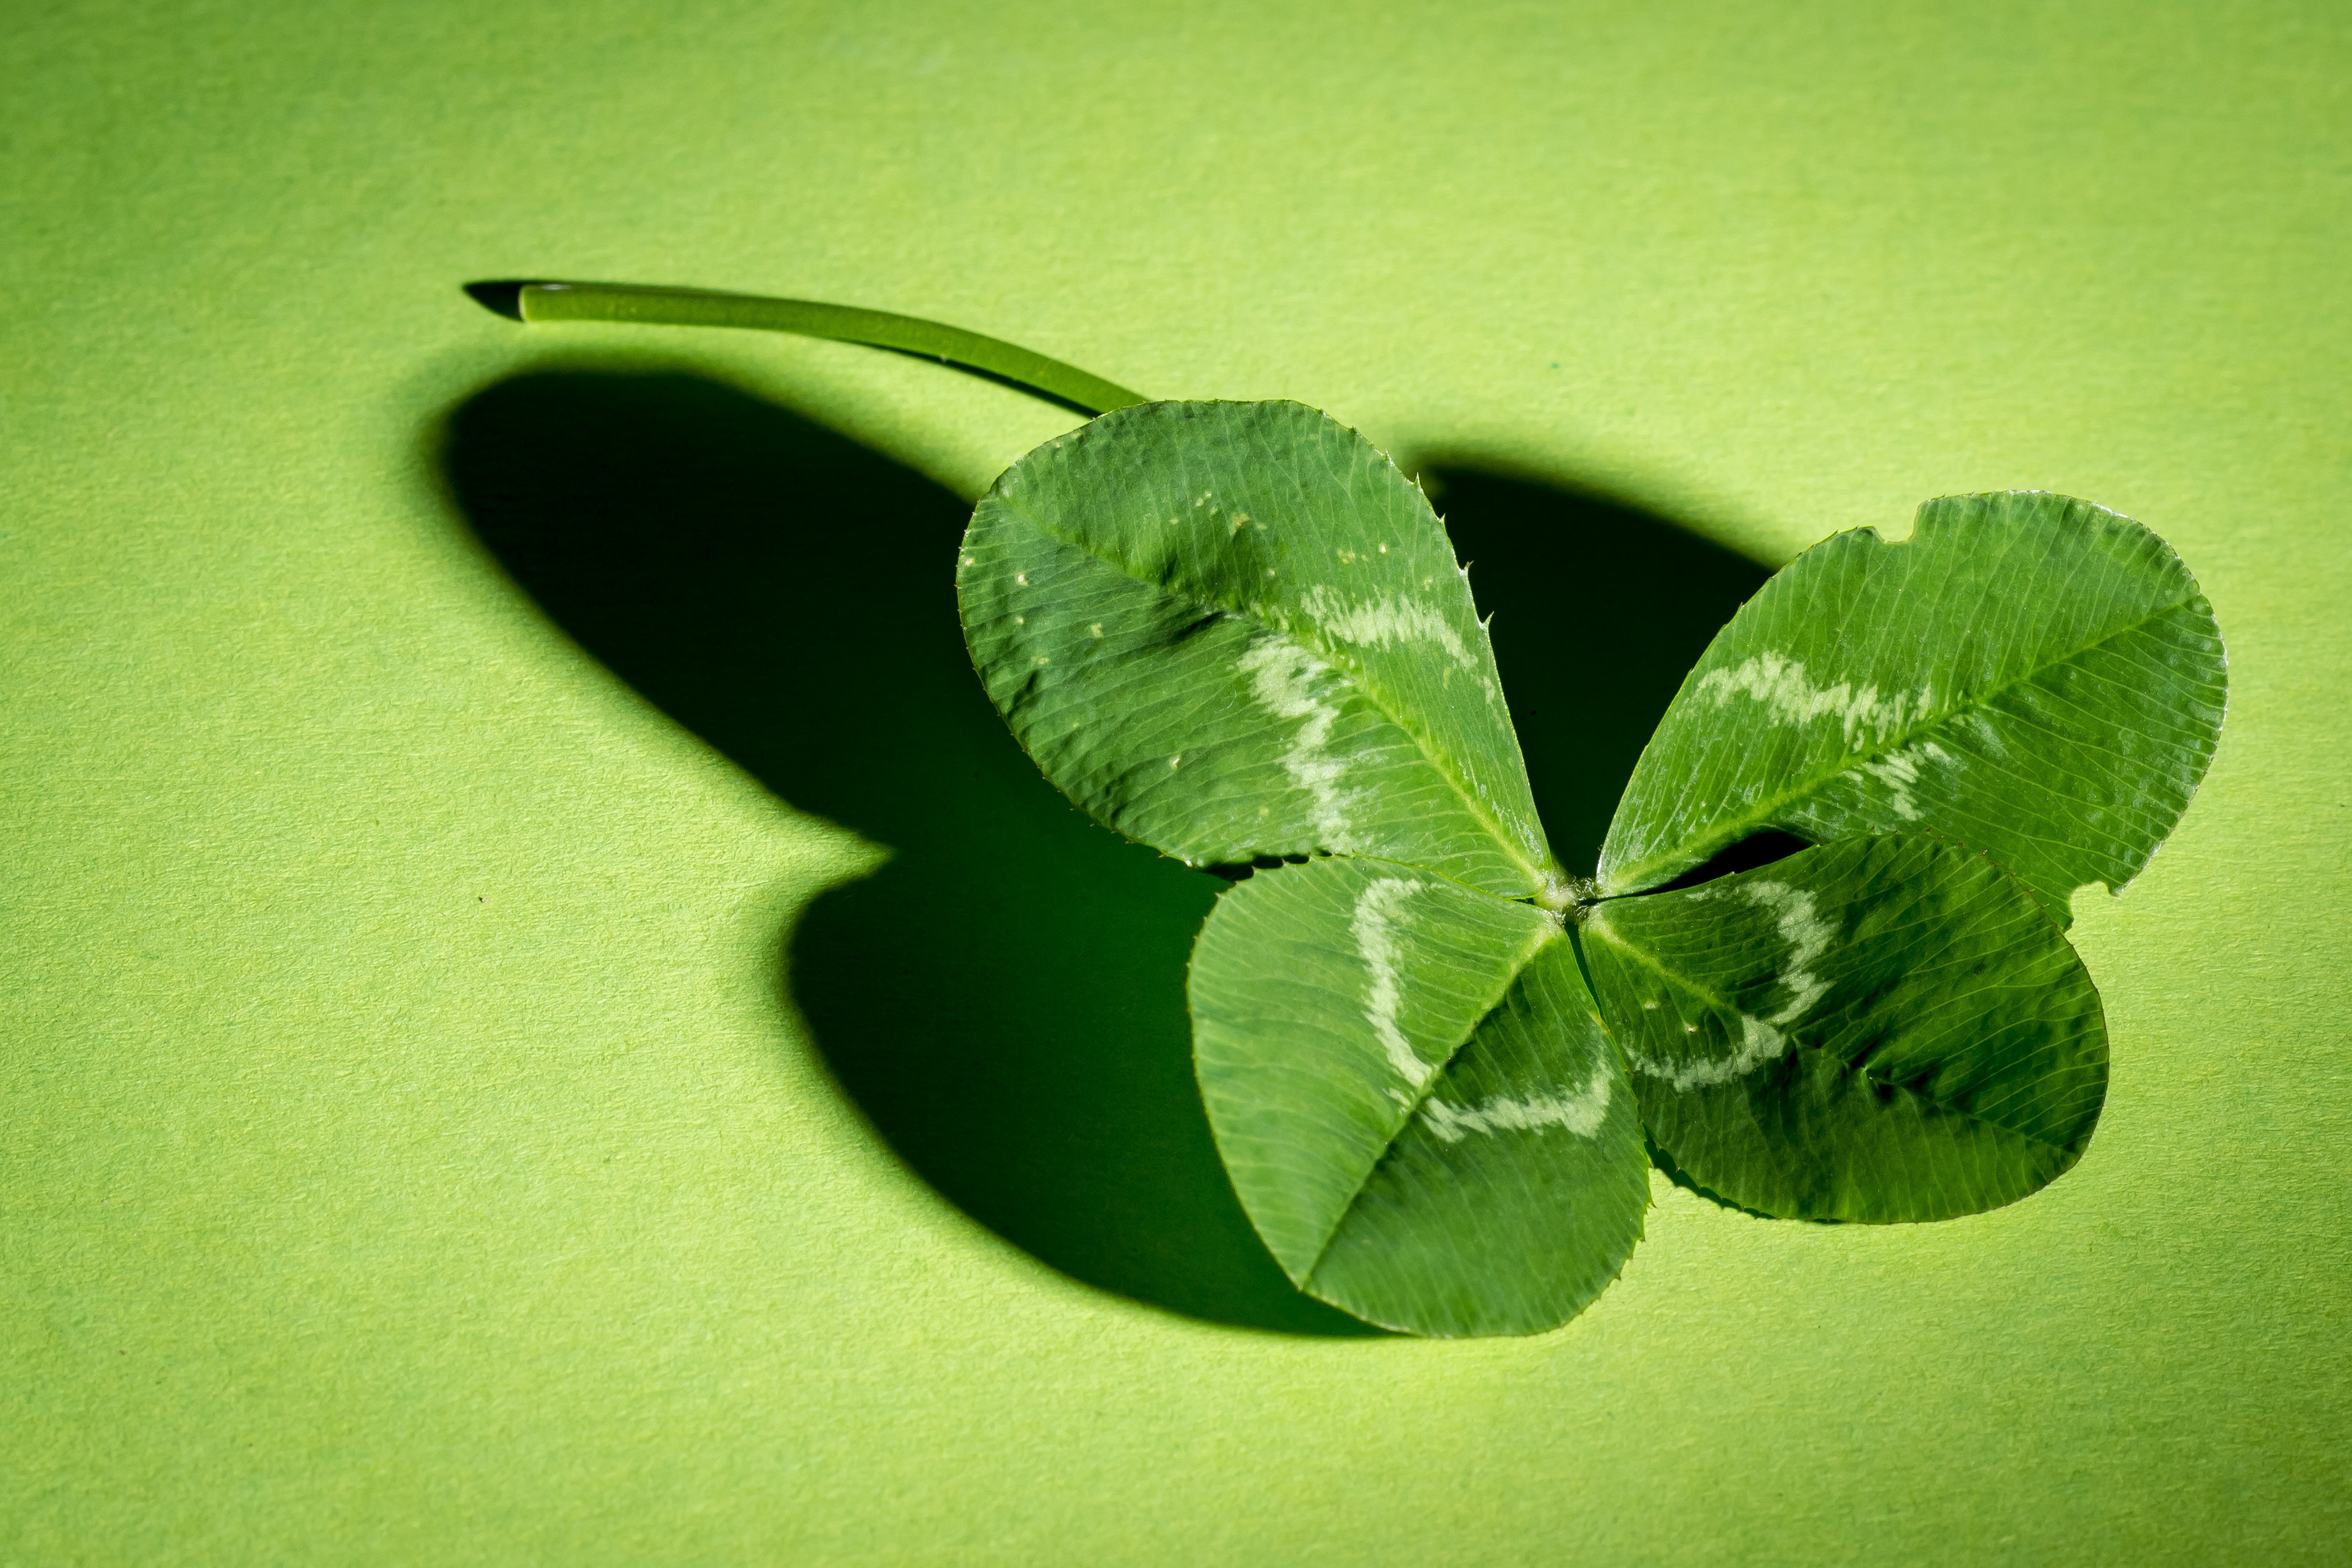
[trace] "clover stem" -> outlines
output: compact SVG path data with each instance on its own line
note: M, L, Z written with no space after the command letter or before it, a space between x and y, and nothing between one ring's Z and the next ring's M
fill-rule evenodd
M1061 362L1009 342L934 321L888 312L810 301L678 288L535 280L520 285L515 304L521 319L530 322L573 321L745 328L855 342L921 355L992 376L1093 415L1150 401L1142 395Z

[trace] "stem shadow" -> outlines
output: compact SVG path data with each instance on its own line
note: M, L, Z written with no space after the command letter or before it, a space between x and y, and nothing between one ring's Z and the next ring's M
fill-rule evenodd
M952 563L970 506L930 480L785 408L704 375L556 365L498 380L452 408L434 435L434 455L457 510L510 576L585 652L783 798L892 850L878 871L817 897L785 938L778 978L841 1089L910 1169L970 1216L1049 1266L1094 1287L1201 1320L1268 1331L1348 1338L1381 1332L1296 1291L1255 1236L1219 1163L1192 1077L1183 984L1191 942L1222 884L1093 826L1038 773L989 704L962 648ZM1486 609L1542 808L1570 866L1586 869L1641 745L1709 636L1764 577L1763 570L1639 509L1451 456L1424 468Z

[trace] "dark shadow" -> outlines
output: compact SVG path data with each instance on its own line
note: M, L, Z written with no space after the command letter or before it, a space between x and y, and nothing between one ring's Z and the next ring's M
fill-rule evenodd
M1339 1335L1377 1332L1295 1291L1251 1229L1218 1163L1191 1070L1183 978L1192 942L1221 884L1092 826L1039 775L988 703L961 641L951 576L968 506L928 479L786 410L703 377L555 369L498 382L449 414L438 456L457 506L514 578L585 650L796 807L825 816L895 851L877 873L824 894L801 918L787 959L790 992L838 1082L905 1162L965 1213L1040 1259L1088 1284L1198 1318L1266 1330Z
M557 624L627 683L797 807L832 819L893 852L879 871L819 897L800 919L779 971L836 1080L908 1166L978 1222L1079 1281L1190 1316L1264 1330L1331 1336L1379 1332L1294 1291L1250 1227L1218 1163L1191 1071L1182 977L1192 938L1222 884L1094 826L1038 774L986 700L963 648L952 592L953 554L970 508L929 479L781 407L699 375L553 367L497 382L451 411L436 452L455 503L488 549ZM1462 460L1424 468L1486 611L1542 812L1570 868L1587 870L1639 749L1706 640L1766 576L1763 569L1638 509Z
M520 306L520 294L527 282L520 280L485 280L464 284L464 291L484 308L515 321L524 321Z
M1760 868L1811 847L1810 841L1780 830L1768 828L1758 831L1717 852L1707 860L1653 890L1662 892L1695 887L1724 877Z
M1482 613L1490 615L1496 658L1538 807L1555 851L1572 872L1589 876L1633 766L1684 679L1717 630L1769 575L1768 569L1638 506L1467 458L1440 455L1423 458L1419 476L1445 521Z

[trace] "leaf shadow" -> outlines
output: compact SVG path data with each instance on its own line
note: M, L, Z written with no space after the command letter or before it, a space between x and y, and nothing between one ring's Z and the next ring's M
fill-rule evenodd
M1249 1226L1219 1164L1192 1073L1183 981L1192 939L1222 884L1093 826L1041 777L989 705L961 646L951 566L970 506L927 478L791 410L704 374L557 362L499 379L450 408L430 439L448 496L474 534L552 622L637 692L799 809L829 818L892 852L877 872L822 893L779 938L779 994L803 1017L835 1082L909 1169L971 1218L1045 1263L1084 1283L1192 1318L1259 1331L1340 1338L1381 1332L1295 1291ZM1542 807L1570 862L1599 837L1642 742L1706 638L1763 577L1763 570L1636 508L1451 455L1426 468L1486 607ZM1605 644L1608 688L1595 690L1591 649Z
M587 653L795 807L829 818L892 852L877 871L819 896L781 938L778 975L838 1085L904 1163L972 1218L1045 1263L1089 1285L1200 1319L1260 1330L1349 1337L1380 1332L1295 1290L1248 1225L1219 1163L1192 1074L1183 980L1192 939L1222 884L1093 826L1039 774L988 702L962 647L952 567L970 505L926 478L793 412L711 378L558 364L507 377L466 398L442 422L436 458L457 509L516 583Z

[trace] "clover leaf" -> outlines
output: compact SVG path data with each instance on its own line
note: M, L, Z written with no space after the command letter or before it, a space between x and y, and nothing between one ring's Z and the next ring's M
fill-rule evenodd
M930 322L805 302L609 286L522 286L520 316L760 326L935 353L1103 416L1015 461L978 504L956 563L966 642L991 700L1049 780L1105 826L1234 880L1200 932L1187 984L1202 1101L1234 1189L1273 1255L1300 1289L1374 1323L1430 1336L1538 1332L1570 1319L1612 1281L1643 1233L1651 1159L1717 1198L1769 1215L1869 1222L1936 1220L2015 1202L2070 1169L2091 1138L2105 1097L2108 1043L2098 993L2063 931L2079 886L2123 887L2172 830L2213 755L2225 706L2225 656L2210 607L2179 557L2141 524L2084 501L2031 491L1930 500L1901 543L1861 529L1817 543L1768 582L1702 655L1633 773L1591 880L1570 877L1545 841L1489 641L1442 524L1417 487L1358 434L1297 403L1153 402L1030 351ZM1767 829L1812 845L1759 868L1709 878L1712 858Z
M1189 981L1198 1078L1220 1152L1245 1208L1279 1262L1301 1289L1380 1325L1432 1334L1526 1333L1565 1321L1610 1283L1642 1233L1649 1167L1634 1098L1578 965L1571 937L1552 914L1392 860L1336 856L1254 875L1221 898L1197 943Z
M1444 531L1418 489L1360 437L1297 403L1155 403L1116 412L1046 444L1009 468L976 508L956 575L967 641L992 700L1048 778L1105 825L1196 866L1311 854L1363 854L1417 864L1498 896L1567 904L1569 881L1545 845L1486 634Z
M1696 1184L1768 1215L1864 1221L1934 1220L1987 1209L2027 1195L2073 1165L2088 1140L2105 1098L2107 1041L2097 992L2066 939L2020 882L1980 855L1936 837L1873 837L1823 844L1761 868L1684 889L1595 904L1581 928L1584 952L1653 1141Z
M1820 841L1869 833L1935 831L1983 849L2038 893L2063 924L2076 887L2096 881L2118 889L2141 869L2183 811L2213 753L2225 697L2222 648L2211 609L2177 554L2139 523L2088 503L2039 491L1947 497L1921 506L1911 538L1891 546L1868 529L1837 535L1808 551L1768 582L1703 654L1640 760L1601 850L1599 882L1604 893L1653 889L1761 827Z

